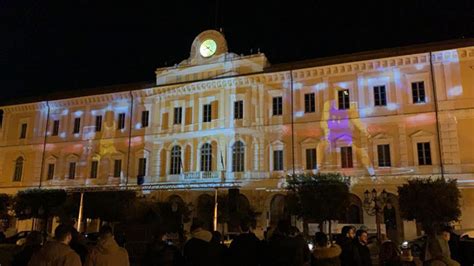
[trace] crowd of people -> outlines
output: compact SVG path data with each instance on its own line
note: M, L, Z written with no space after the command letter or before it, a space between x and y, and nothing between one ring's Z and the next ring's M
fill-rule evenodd
M81 235L72 226L61 224L55 230L54 235L54 239L43 244L44 237L40 232L36 231L31 232L28 236L22 250L13 257L12 266L107 266L111 265L124 266L129 266L129 261L128 252L123 248L118 245L114 238L111 227L107 225L101 227L99 233L99 239L97 245L91 248L87 247L83 240L81 242Z
M349 266L370 266L374 264L386 266L393 266L416 265L408 249L402 252L395 243L388 240L381 243L378 247L378 253L373 258L368 246L368 235L367 231L350 226L343 227L340 235L332 242L324 232L318 232L314 235L313 242L314 246L311 250L306 240L296 227L292 226L288 220L281 220L273 230L268 230L265 234L265 239L261 240L252 232L248 223L244 222L240 224L241 233L234 238L229 246L223 244L223 240L219 231L211 232L205 229L203 223L194 220L190 230L191 236L183 245L177 245L166 239L165 234L158 234L148 246L140 264L147 266L215 266L227 265L232 266L318 266L322 265ZM28 237L21 251L14 256L12 266L93 266L103 266L107 265L126 266L130 265L128 252L116 242L111 227L107 225L100 227L98 244L91 248L85 245L80 239L81 235L72 227L67 225L59 225L55 230L54 239L43 244L43 235L38 232L32 232ZM426 245L426 254L422 254L427 261L422 265L445 265L453 266L461 265L451 258L451 253L448 243L450 233L443 229L436 237L429 238Z

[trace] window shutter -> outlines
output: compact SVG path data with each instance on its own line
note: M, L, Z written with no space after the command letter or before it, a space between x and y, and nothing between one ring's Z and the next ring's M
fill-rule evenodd
M211 120L218 119L218 101L213 101L211 104Z
M193 115L192 111L192 107L188 107L186 108L185 119L185 125L189 125L192 124L193 117L191 116Z
M168 119L169 113L163 113L162 116L162 129L168 129Z

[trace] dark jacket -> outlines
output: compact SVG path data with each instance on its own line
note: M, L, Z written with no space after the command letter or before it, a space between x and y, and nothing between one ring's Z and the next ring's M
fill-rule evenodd
M344 236L340 238L339 238L337 242L337 243L340 247L342 251L341 250L340 260L341 266L350 266L352 265L353 255L353 247L354 247L353 243L353 239Z
M230 246L229 251L230 256L228 265L239 266L255 266L260 265L260 258L262 254L261 245L261 241L252 233L243 233L236 237L235 237Z
M372 262L370 252L367 246L360 243L359 241L355 240L353 243L353 258L352 265L357 266L372 266Z
M332 245L334 246L326 247L315 247L312 254L313 256L312 266L341 266L339 257L341 254L341 249L339 245Z
M310 253L307 245L304 240L301 236L297 236L293 237L282 234L275 232L270 238L268 243L266 247L264 265L273 266L299 266L304 265L305 262L309 261Z
M41 249L41 250L34 254L30 260L27 266L82 266L79 255L75 252L67 245L60 242L54 241L50 241L45 244Z
M212 234L208 231L200 229L202 230L197 230L192 233L192 238L187 241L184 247L183 252L185 263L186 266L215 266L219 264L219 258L215 256L218 253L210 243L212 238Z
M163 241L155 241L148 246L143 262L143 266L179 266L184 265L183 259L179 250L176 246L169 244Z
M12 263L12 266L27 266L29 261L33 255L41 249L41 245L27 245L23 247L23 248L20 252L14 255Z

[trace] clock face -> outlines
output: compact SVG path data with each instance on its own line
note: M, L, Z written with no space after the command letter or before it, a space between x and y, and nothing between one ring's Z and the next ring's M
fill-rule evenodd
M208 39L203 41L200 47L200 54L204 57L208 57L212 56L216 52L217 46L216 42L215 41L211 39Z

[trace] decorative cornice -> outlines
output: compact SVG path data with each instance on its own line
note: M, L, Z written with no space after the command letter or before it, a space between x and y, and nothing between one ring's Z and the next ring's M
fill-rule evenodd
M41 101L43 102L26 103L28 104L13 105L2 107L0 107L5 113L20 112L25 112L42 110L47 108L47 102L45 101Z
M128 100L131 98L129 92L118 92L120 93L94 95L82 97L73 98L69 99L65 99L50 101L49 104L52 109L59 108L66 108L76 106L81 106L93 104L105 104L113 102L119 100Z

